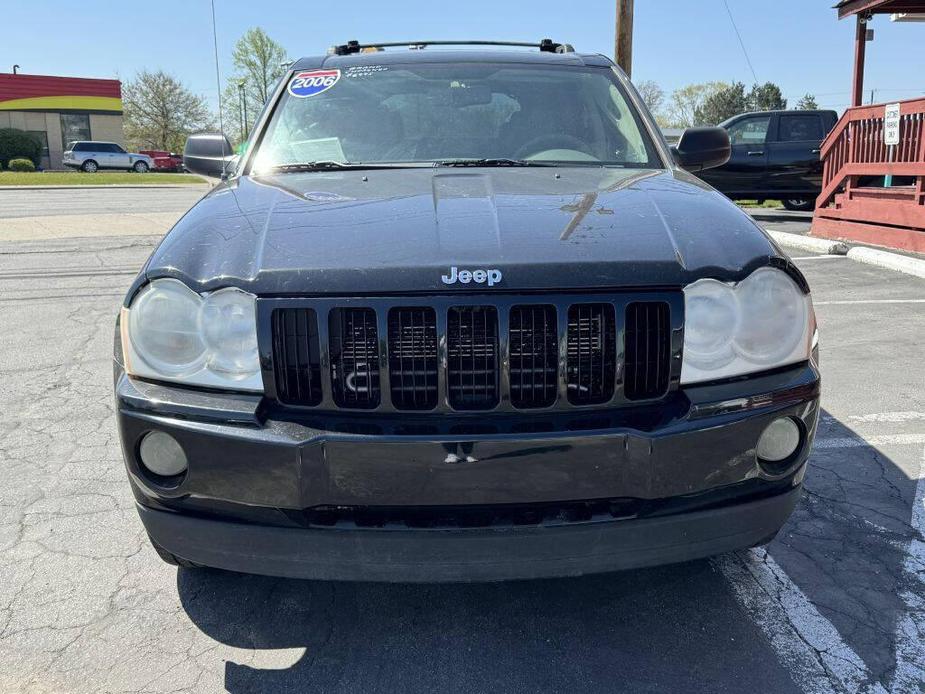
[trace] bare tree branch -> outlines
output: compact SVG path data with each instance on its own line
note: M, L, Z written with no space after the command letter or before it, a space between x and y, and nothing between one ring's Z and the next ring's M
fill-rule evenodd
M181 151L186 138L190 133L214 128L212 115L204 98L191 92L175 77L162 71L153 72L142 69L131 82L124 83L122 92L126 138L133 148L163 149L169 151Z

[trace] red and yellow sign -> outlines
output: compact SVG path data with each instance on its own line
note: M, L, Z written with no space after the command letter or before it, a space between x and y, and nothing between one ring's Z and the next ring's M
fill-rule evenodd
M0 74L0 110L33 111L98 111L118 113L122 111L121 84L119 80L12 74Z

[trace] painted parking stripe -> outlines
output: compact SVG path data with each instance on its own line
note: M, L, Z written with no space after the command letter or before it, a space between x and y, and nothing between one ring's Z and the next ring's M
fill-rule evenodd
M815 306L838 305L850 305L873 304L914 304L925 303L925 299L878 299L874 300L840 300L813 302Z
M901 594L907 612L898 620L895 641L895 666L888 690L872 679L866 664L843 640L834 625L821 614L786 573L762 547L714 558L713 562L729 581L738 600L763 632L799 687L809 694L819 694L841 691L881 694L920 694L925 683L925 589L925 449L923 451L912 511L911 525L916 534L907 545L904 566L904 585ZM857 447L871 445L925 443L925 434L861 437L820 438L815 441L818 448ZM854 416L853 420L861 422L898 422L917 421L924 417L923 413L905 411Z
M836 628L822 615L782 569L764 549L754 549L715 557L714 563L729 581L736 597L768 639L783 665L787 667L796 684L807 694L824 694L841 691L885 694L886 690L877 682L871 682L871 676L864 662L842 639Z
M822 449L853 448L873 446L904 445L918 445L925 444L925 434L895 434L887 435L859 437L816 438L812 448L816 450Z
M925 528L925 449L923 449L911 518L911 525L916 535L910 540L904 563L903 575L905 584L900 594L906 608L905 614L898 620L895 641L896 663L890 691L899 694L920 693L925 685L925 602Z
M900 423L914 421L925 421L925 412L913 411L898 411L896 412L887 412L862 415L852 415L848 417L849 420L857 422L892 423Z

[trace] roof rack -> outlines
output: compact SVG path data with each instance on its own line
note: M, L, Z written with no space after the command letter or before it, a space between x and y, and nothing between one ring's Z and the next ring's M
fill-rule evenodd
M390 47L399 47L406 46L412 49L422 49L428 46L441 45L470 45L493 46L509 46L537 48L542 52L561 53L573 52L574 48L569 44L556 43L547 38L538 43L503 41L463 40L437 40L406 42L395 42L362 44L355 40L349 41L345 44L334 46L332 52L337 55L346 55L358 53L365 49L378 49Z

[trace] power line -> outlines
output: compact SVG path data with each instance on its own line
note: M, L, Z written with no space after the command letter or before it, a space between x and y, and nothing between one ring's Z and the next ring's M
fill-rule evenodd
M752 74L756 85L759 81L751 62L747 51L728 4L727 0L723 0L726 10L733 27L735 33L737 37L744 55L745 59Z

